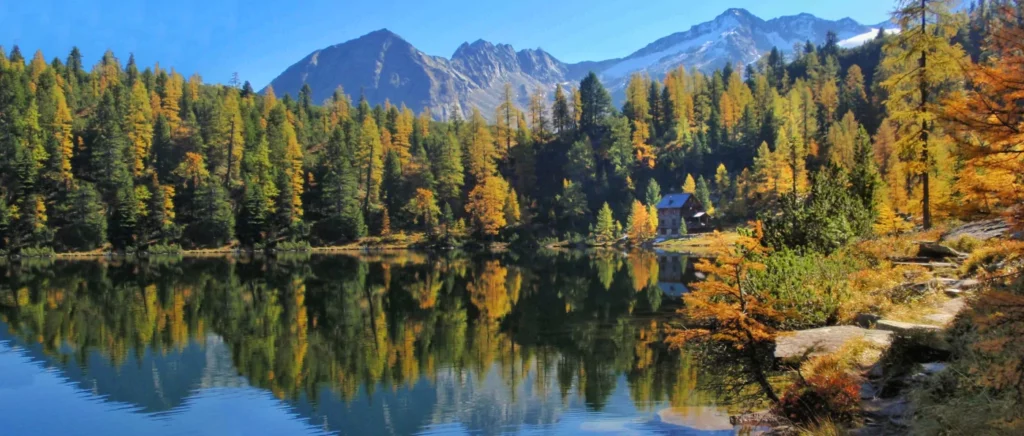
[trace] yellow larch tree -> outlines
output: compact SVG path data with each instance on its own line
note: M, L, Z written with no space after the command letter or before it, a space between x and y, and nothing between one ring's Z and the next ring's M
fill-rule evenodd
M696 192L696 184L694 179L691 174L687 174L686 178L682 187L683 192L686 193L692 194Z
M907 171L921 184L914 190L920 193L921 202L920 207L923 225L927 229L932 227L932 176L934 172L933 145L940 135L939 114L944 111L940 106L945 96L963 77L960 65L968 65L969 61L959 44L949 43L959 28L957 16L949 11L949 0L899 0L895 16L901 27L901 32L886 43L880 68L887 78L880 84L889 94L886 105L892 119L899 126L898 143L902 156L914 157L908 163Z
M465 207L470 216L474 228L484 236L494 236L507 225L505 214L505 208L509 191L508 183L500 177L491 175L481 180L469 194L469 198Z
M132 85L127 116L126 131L129 140L131 161L130 168L135 177L141 176L146 168L146 164L153 141L153 115L151 109L149 96L141 80L138 80Z

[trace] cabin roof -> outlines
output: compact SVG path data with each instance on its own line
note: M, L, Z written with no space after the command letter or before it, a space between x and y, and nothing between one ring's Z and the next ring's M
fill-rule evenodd
M688 193L677 193L675 194L668 194L662 197L661 201L657 204L656 208L660 210L663 209L674 209L683 207L692 195Z

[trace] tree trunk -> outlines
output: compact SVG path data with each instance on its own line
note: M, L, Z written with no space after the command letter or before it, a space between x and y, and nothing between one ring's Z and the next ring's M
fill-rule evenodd
M930 207L930 177L928 141L929 141L929 125L926 121L922 121L920 138L922 142L921 162L923 166L922 176L922 183L923 195L922 199L923 221L923 226L926 230L932 228L932 221ZM920 95L921 99L919 109L923 115L928 113L927 101L929 97L928 85L926 81L927 71L927 52L922 50L919 62L920 69L919 80ZM921 0L921 28L922 34L927 33L927 0Z

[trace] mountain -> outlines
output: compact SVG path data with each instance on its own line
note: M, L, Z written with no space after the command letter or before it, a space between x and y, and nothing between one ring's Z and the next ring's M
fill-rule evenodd
M577 81L591 71L597 73L615 96L620 97L627 78L636 71L659 77L680 65L704 71L711 71L727 64L750 64L775 47L787 54L807 41L823 44L829 31L836 33L843 47L852 47L869 40L885 23L873 26L861 25L848 17L834 22L806 14L764 20L743 9L729 9L711 21L696 25L685 31L666 36L623 58L567 64L541 49L515 50L512 46L479 40L461 45L450 58L427 55L393 32L382 29L353 40L315 51L287 69L270 83L276 94L296 95L305 83L310 85L315 102L327 100L340 85L351 96L365 95L371 105L387 101L417 109L428 107L436 118L446 119L458 114L464 118L477 106L487 118L492 116L501 99L505 83L511 83L519 105L525 107L532 92L539 88L550 96L557 84Z

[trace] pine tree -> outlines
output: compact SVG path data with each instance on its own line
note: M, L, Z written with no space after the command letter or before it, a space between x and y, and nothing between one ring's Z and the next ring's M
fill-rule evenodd
M696 185L694 193L695 197L702 203L706 211L709 215L713 215L715 210L710 198L710 190L703 176L699 176Z
M432 133L428 142L434 145L435 151L431 153L439 197L446 204L458 203L461 196L464 179L464 172L462 150L454 133Z
M555 200L560 211L559 216L568 223L568 227L574 230L578 229L582 219L590 213L587 204L587 198L579 183L574 183L567 179L563 181L561 193L556 196Z
M224 188L213 180L207 179L198 186L195 191L192 222L186 230L189 240L200 246L209 247L218 247L226 245L234 236L235 220L227 194Z
M63 206L66 210L61 211L60 215L68 218L67 222L57 231L57 243L59 248L75 251L90 251L100 247L106 240L108 223L106 217L106 213L102 199L99 193L89 182L78 182L72 187L67 199L67 204Z
M276 199L278 195L278 190L273 178L270 158L269 145L265 136L261 135L252 148L245 151L242 169L242 177L244 184L239 224L239 235L242 242L250 244L263 243L271 229L270 224L272 216L276 210ZM328 187L332 187L332 180L325 180Z

